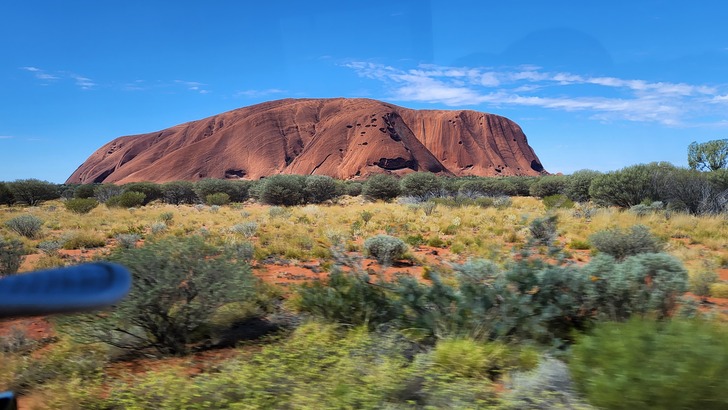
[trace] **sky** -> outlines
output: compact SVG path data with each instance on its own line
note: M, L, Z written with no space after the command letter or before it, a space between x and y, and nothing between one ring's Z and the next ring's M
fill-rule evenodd
M728 2L709 0L697 1L619 0L605 1L481 0L253 1L49 0L1 0L0 5L0 182L32 177L62 184L92 152L116 137L151 132L264 101L289 98L366 97L416 109L469 109L506 116L520 125L546 170L553 173L592 169L604 172L639 163L665 160L684 167L690 142L726 138L728 131Z

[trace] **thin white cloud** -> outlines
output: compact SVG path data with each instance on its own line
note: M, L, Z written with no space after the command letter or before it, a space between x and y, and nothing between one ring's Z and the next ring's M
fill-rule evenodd
M273 88L268 89L258 90L249 90L239 91L234 94L235 97L252 98L258 98L278 94L286 93L286 91L281 89Z
M70 72L62 71L50 73L46 70L32 66L24 66L19 69L32 73L35 78L42 81L42 85L47 85L51 82L63 81L66 80L73 81L75 85L84 90L88 90L94 88L97 84L91 79L87 77Z
M184 86L188 90L197 92L201 94L206 94L210 91L205 88L206 84L200 82L194 81L175 80L174 83Z
M682 83L654 82L638 79L626 79L604 76L587 76L566 72L550 72L534 66L522 66L497 69L490 68L449 67L430 65L421 65L412 69L401 69L386 65L363 62L352 62L344 65L362 76L382 82L393 100L402 101L436 103L452 106L462 106L486 104L490 106L521 106L538 107L557 110L586 112L594 119L605 121L622 120L660 123L669 126L684 126L689 119L706 115L708 111L716 111L715 104L728 104L728 94L717 87Z
M0 135L0 139L10 139L15 138L14 136L4 135Z

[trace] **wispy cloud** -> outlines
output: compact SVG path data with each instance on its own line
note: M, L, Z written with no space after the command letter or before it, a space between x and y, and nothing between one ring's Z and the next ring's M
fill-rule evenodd
M252 98L258 98L278 94L286 93L286 91L281 89L271 88L270 89L256 90L249 90L239 91L234 94L235 97Z
M587 112L591 118L607 121L623 120L659 123L670 126L684 126L687 119L697 116L704 116L709 112L725 111L728 100L728 94L717 87L684 83L652 82L644 80L602 76L588 76L565 72L549 72L533 66L525 66L505 68L476 68L423 65L410 69L402 69L391 66L366 62L352 62L344 65L356 71L360 76L381 81L391 99L401 101L439 103L451 106L486 105L494 107L511 106L538 107L557 110Z
M175 80L174 83L184 86L188 90L198 92L201 94L206 94L210 91L205 88L206 84L199 82L193 81Z
M52 82L73 81L75 85L84 90L90 90L98 85L90 78L71 72L64 71L50 72L47 70L32 66L24 66L19 69L32 73L35 78L42 81L42 85L47 85Z
M15 138L14 136L2 135L0 135L0 140L5 139L10 139Z

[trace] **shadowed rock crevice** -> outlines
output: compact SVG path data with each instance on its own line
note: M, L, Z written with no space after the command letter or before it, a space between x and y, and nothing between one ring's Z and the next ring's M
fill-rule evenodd
M328 175L340 179L365 178L378 173L405 174L409 172L426 171L448 175L537 175L545 172L538 158L529 145L520 127L504 117L472 111L412 110L374 100L337 98L333 99L288 99L268 102L234 110L205 119L190 122L152 133L117 138L97 150L68 178L67 183L124 183L138 181L166 182L176 180L196 180L201 178L256 179L279 173Z

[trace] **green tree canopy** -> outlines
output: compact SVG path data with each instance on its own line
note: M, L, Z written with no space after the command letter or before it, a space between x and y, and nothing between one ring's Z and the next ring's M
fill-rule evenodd
M688 163L691 169L714 171L725 168L728 164L728 139L721 139L719 140L713 140L702 143L692 142L688 148Z

